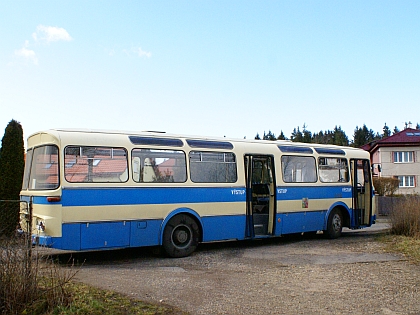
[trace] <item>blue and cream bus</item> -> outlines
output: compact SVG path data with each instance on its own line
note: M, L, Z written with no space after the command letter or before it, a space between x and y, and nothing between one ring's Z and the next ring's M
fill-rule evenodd
M240 140L173 135L157 132L132 132L77 130L49 130L35 133L28 138L24 178L21 199L32 203L32 236L37 244L65 250L96 250L148 246L161 246L170 257L182 257L191 254L201 242L253 239L275 237L293 233L314 233L321 231L330 238L340 237L343 227L357 229L371 226L375 221L371 172L369 153L359 149L326 145L297 143L288 141ZM28 216L28 212L21 211L22 229Z

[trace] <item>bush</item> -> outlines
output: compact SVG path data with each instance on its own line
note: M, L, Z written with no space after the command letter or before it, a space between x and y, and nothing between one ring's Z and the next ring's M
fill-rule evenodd
M391 227L391 234L401 235L418 238L420 238L420 198L417 196L406 196L404 197L399 197L404 199L399 203L400 206L392 211L390 215Z
M67 290L68 284L74 275L75 271L66 271L60 268L57 263L50 258L35 254L32 255L32 250L28 248L28 241L16 238L16 239L0 240L0 314L31 314L36 315L43 314L54 309L58 305L67 305L70 301L71 295Z
M399 181L397 178L387 177L379 177L373 179L373 184L375 188L376 193L381 196L390 196L394 195L397 190L399 186Z

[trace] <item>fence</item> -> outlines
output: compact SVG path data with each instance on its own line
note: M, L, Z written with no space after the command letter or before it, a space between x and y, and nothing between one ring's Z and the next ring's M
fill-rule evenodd
M31 237L30 237L32 229L32 202L21 201L17 200L0 200L0 240L5 241L14 241L19 242L26 241L28 248L31 248Z
M403 208L404 203L407 201L407 196L376 196L377 200L377 204L378 214L387 216L394 212L394 211L398 211ZM417 202L420 202L420 196L408 196L417 200Z
M30 280L35 278L36 274L33 270L34 258L32 255L32 243L31 239L32 223L32 203L15 200L0 200L0 314L18 314L16 306L28 300L34 291L33 281Z

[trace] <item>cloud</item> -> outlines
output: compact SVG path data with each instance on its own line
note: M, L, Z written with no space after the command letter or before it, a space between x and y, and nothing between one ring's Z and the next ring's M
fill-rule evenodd
M49 42L60 41L70 41L73 39L72 38L67 31L63 28L56 27L50 26L38 25L36 30L37 31L32 34L33 39L36 41L45 41L49 43Z
M134 54L141 58L141 57L145 57L150 58L152 55L152 53L147 51L142 50L142 48L140 47L133 47L130 50L124 49L121 51L124 53L128 56L132 56L130 55Z
M142 47L140 47L132 49L137 53L139 57L145 57L150 58L152 54L151 53L151 52L144 51L140 48Z
M25 41L25 42L24 46L20 49L19 50L15 50L15 55L19 57L21 57L32 62L36 65L38 65L38 59L34 50L28 49L29 45L29 41Z

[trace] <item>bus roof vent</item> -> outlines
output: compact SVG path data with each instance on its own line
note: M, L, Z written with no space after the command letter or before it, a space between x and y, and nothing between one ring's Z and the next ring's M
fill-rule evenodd
M177 147L181 147L184 145L183 144L182 140L174 138L161 138L153 137L133 136L129 136L130 141L134 144L137 145L147 145L164 146Z
M187 142L190 147L201 148L221 149L229 149L229 150L233 149L233 144L229 142L225 141L216 141L200 140L196 140L188 139Z
M320 154L340 155L345 155L345 151L341 149L325 148L315 148L316 152Z
M301 153L312 154L313 152L312 148L307 147L295 146L289 146L279 145L278 147L282 152L287 153Z

